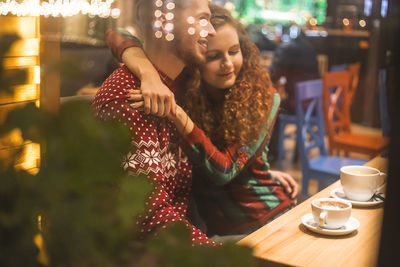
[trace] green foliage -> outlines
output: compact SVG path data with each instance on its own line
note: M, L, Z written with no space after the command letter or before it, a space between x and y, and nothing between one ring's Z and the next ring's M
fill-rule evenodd
M36 218L40 214L43 219L43 236L51 265L69 265L80 266L92 265L113 266L134 260L136 247L134 241L137 237L137 228L134 217L143 210L145 200L151 189L150 184L142 177L126 176L121 166L121 159L129 150L130 138L129 133L124 126L116 122L102 123L95 119L89 109L88 103L68 103L62 107L57 115L37 109L34 104L29 104L22 108L14 110L9 114L2 132L16 128L21 129L24 139L40 143L45 150L39 174L31 177L26 173L14 173L11 168L2 180L11 185L2 188L1 195L5 208L10 214L2 222L12 224L11 218L21 215L18 231L24 228L25 223L30 222L28 241L21 242L32 244L33 237L37 232ZM17 245L8 256L18 257L22 252ZM10 187L21 194L11 194ZM26 212L30 216L23 216ZM36 250L32 251L35 257ZM16 185L14 181L21 182Z
M36 257L38 250L33 242L34 235L37 233L37 224L35 220L35 205L31 200L37 198L36 185L34 180L28 173L6 168L6 165L1 163L0 166L0 266L33 266L37 265ZM11 84L24 83L26 75L23 71L9 73L5 71L0 63L0 93L11 94ZM4 56L11 46L19 38L14 35L2 35L0 38L0 59ZM22 150L17 148L12 151L11 155L16 159L21 155ZM3 134L8 132L5 125L0 126L0 139ZM14 254L17 257L9 257Z
M101 122L94 118L87 102L65 103L57 114L36 108L32 102L9 113L5 123L0 129L0 138L15 129L20 129L23 138L40 144L42 149L40 172L36 175L17 170L11 165L0 172L0 266L40 266L37 259L39 251L33 241L38 232L43 236L44 248L49 259L49 266L247 266L255 265L250 249L232 244L216 248L204 246L196 247L191 246L188 228L179 223L161 230L156 237L145 240L140 240L135 217L143 212L144 204L152 188L147 178L139 176L130 176L125 173L121 165L123 156L130 150L130 133L122 124L115 122ZM7 87L15 76L2 77ZM37 219L40 214L42 218L42 232L38 228ZM15 162L21 152L17 148L12 157ZM16 39L11 37L4 47L8 47Z
M1 184L0 189L0 266L38 266L36 257L38 253L38 248L33 244L33 239L37 231L37 224L35 219L37 216L34 200L38 198L36 190L36 181L28 174L24 172L17 172L10 170L0 172L0 180Z
M255 260L251 255L251 249L247 247L240 247L232 243L228 243L221 247L199 246L191 246L189 238L189 229L182 223L178 223L160 231L157 237L148 241L146 247L146 255L141 259L140 266L155 266L176 267L174 266L189 267L218 266L218 267L255 266Z

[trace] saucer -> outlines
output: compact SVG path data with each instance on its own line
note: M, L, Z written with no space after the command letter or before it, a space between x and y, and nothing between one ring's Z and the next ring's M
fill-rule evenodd
M377 205L384 202L383 200L379 199L371 199L367 201L357 201L348 199L345 195L342 187L332 189L330 193L331 197L340 199L345 200L352 203L353 206L356 206L365 207Z
M301 218L302 223L305 227L314 232L325 235L330 235L334 236L345 235L349 234L354 231L357 230L360 225L359 221L353 217L350 217L350 218L345 225L340 228L336 229L328 229L322 228L315 222L312 214L308 213Z

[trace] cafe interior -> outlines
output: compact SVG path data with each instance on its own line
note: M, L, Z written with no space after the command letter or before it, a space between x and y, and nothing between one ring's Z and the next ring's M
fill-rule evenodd
M113 218L125 210L125 221L141 211L142 200L125 196L124 201L138 202L131 211L122 201L103 203L102 207L113 205L112 211L107 210L110 220L89 219L90 200L79 203L80 195L93 196L103 190L104 184L94 183L98 190L85 181L86 172L67 172L69 164L83 164L87 146L93 146L92 156L109 153L95 150L96 144L88 141L91 137L99 139L101 128L94 128L87 140L80 140L77 131L91 131L92 122L81 121L91 116L79 113L83 105L88 109L101 85L121 64L106 44L107 29L121 29L133 35L137 34L135 0L0 0L0 56L2 63L0 70L0 203L0 266L201 266L218 263L222 266L395 266L399 234L396 213L400 210L398 193L394 191L399 184L400 167L399 118L399 62L400 4L394 0L216 0L209 1L228 10L232 16L243 24L251 40L259 48L259 57L281 99L281 104L269 142L268 167L289 174L297 184L296 204L264 225L230 243L222 243L222 249L210 251L196 250L173 235L185 235L182 231L169 232L157 242L148 242L143 245L121 243L133 230L115 224ZM74 160L65 160L50 149L52 141L62 143L56 147L73 150L77 146L81 147ZM366 200L358 197L361 191L366 187L369 195ZM172 4L174 0L154 1L155 5ZM56 191L66 193L67 197L57 197ZM112 136L104 135L102 141L107 142ZM80 193L68 192L74 186ZM57 133L70 136L63 140ZM134 251L130 257L127 247ZM338 227L328 226L340 222ZM310 76L309 68L315 69Z

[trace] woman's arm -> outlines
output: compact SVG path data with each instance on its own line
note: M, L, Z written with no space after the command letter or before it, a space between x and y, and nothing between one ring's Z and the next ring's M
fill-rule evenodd
M259 138L256 142L246 146L240 146L236 144L229 145L226 149L220 150L216 147L204 133L203 131L193 124L193 130L182 139L181 146L193 164L199 166L206 172L206 176L210 178L211 181L218 185L223 185L228 183L238 175L245 168L251 164L252 160L260 156L264 149L268 144L280 102L280 96L275 92L273 105L265 125L267 133Z
M181 146L194 165L201 166L211 181L218 185L227 184L240 173L243 169L256 154L259 155L263 149L267 144L269 137L265 136L250 146L240 146L236 144L230 145L227 149L220 150L216 147L200 128L197 127L183 109L177 104L176 115L169 115L168 117L175 125L178 131L183 137L181 142ZM138 101L141 97L140 90L129 90L128 99ZM144 102L137 102L130 105L136 109L142 108Z
M113 29L109 29L106 33L106 42L110 49L120 62L121 61L126 64L130 71L136 75L141 81L141 91L143 96L144 110L146 114L151 114L159 116L166 116L172 113L175 115L176 105L174 94L162 81L157 71L145 54L139 39L134 37L130 38L127 37L125 32L121 33Z

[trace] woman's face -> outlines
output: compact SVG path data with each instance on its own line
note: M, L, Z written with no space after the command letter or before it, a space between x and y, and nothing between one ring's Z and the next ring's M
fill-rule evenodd
M240 47L239 38L236 30L233 26L226 24L216 29L216 35L209 38L208 47L206 54L206 62L202 70L202 79L210 86L217 89L226 89L233 86L239 73L243 63L243 56Z

